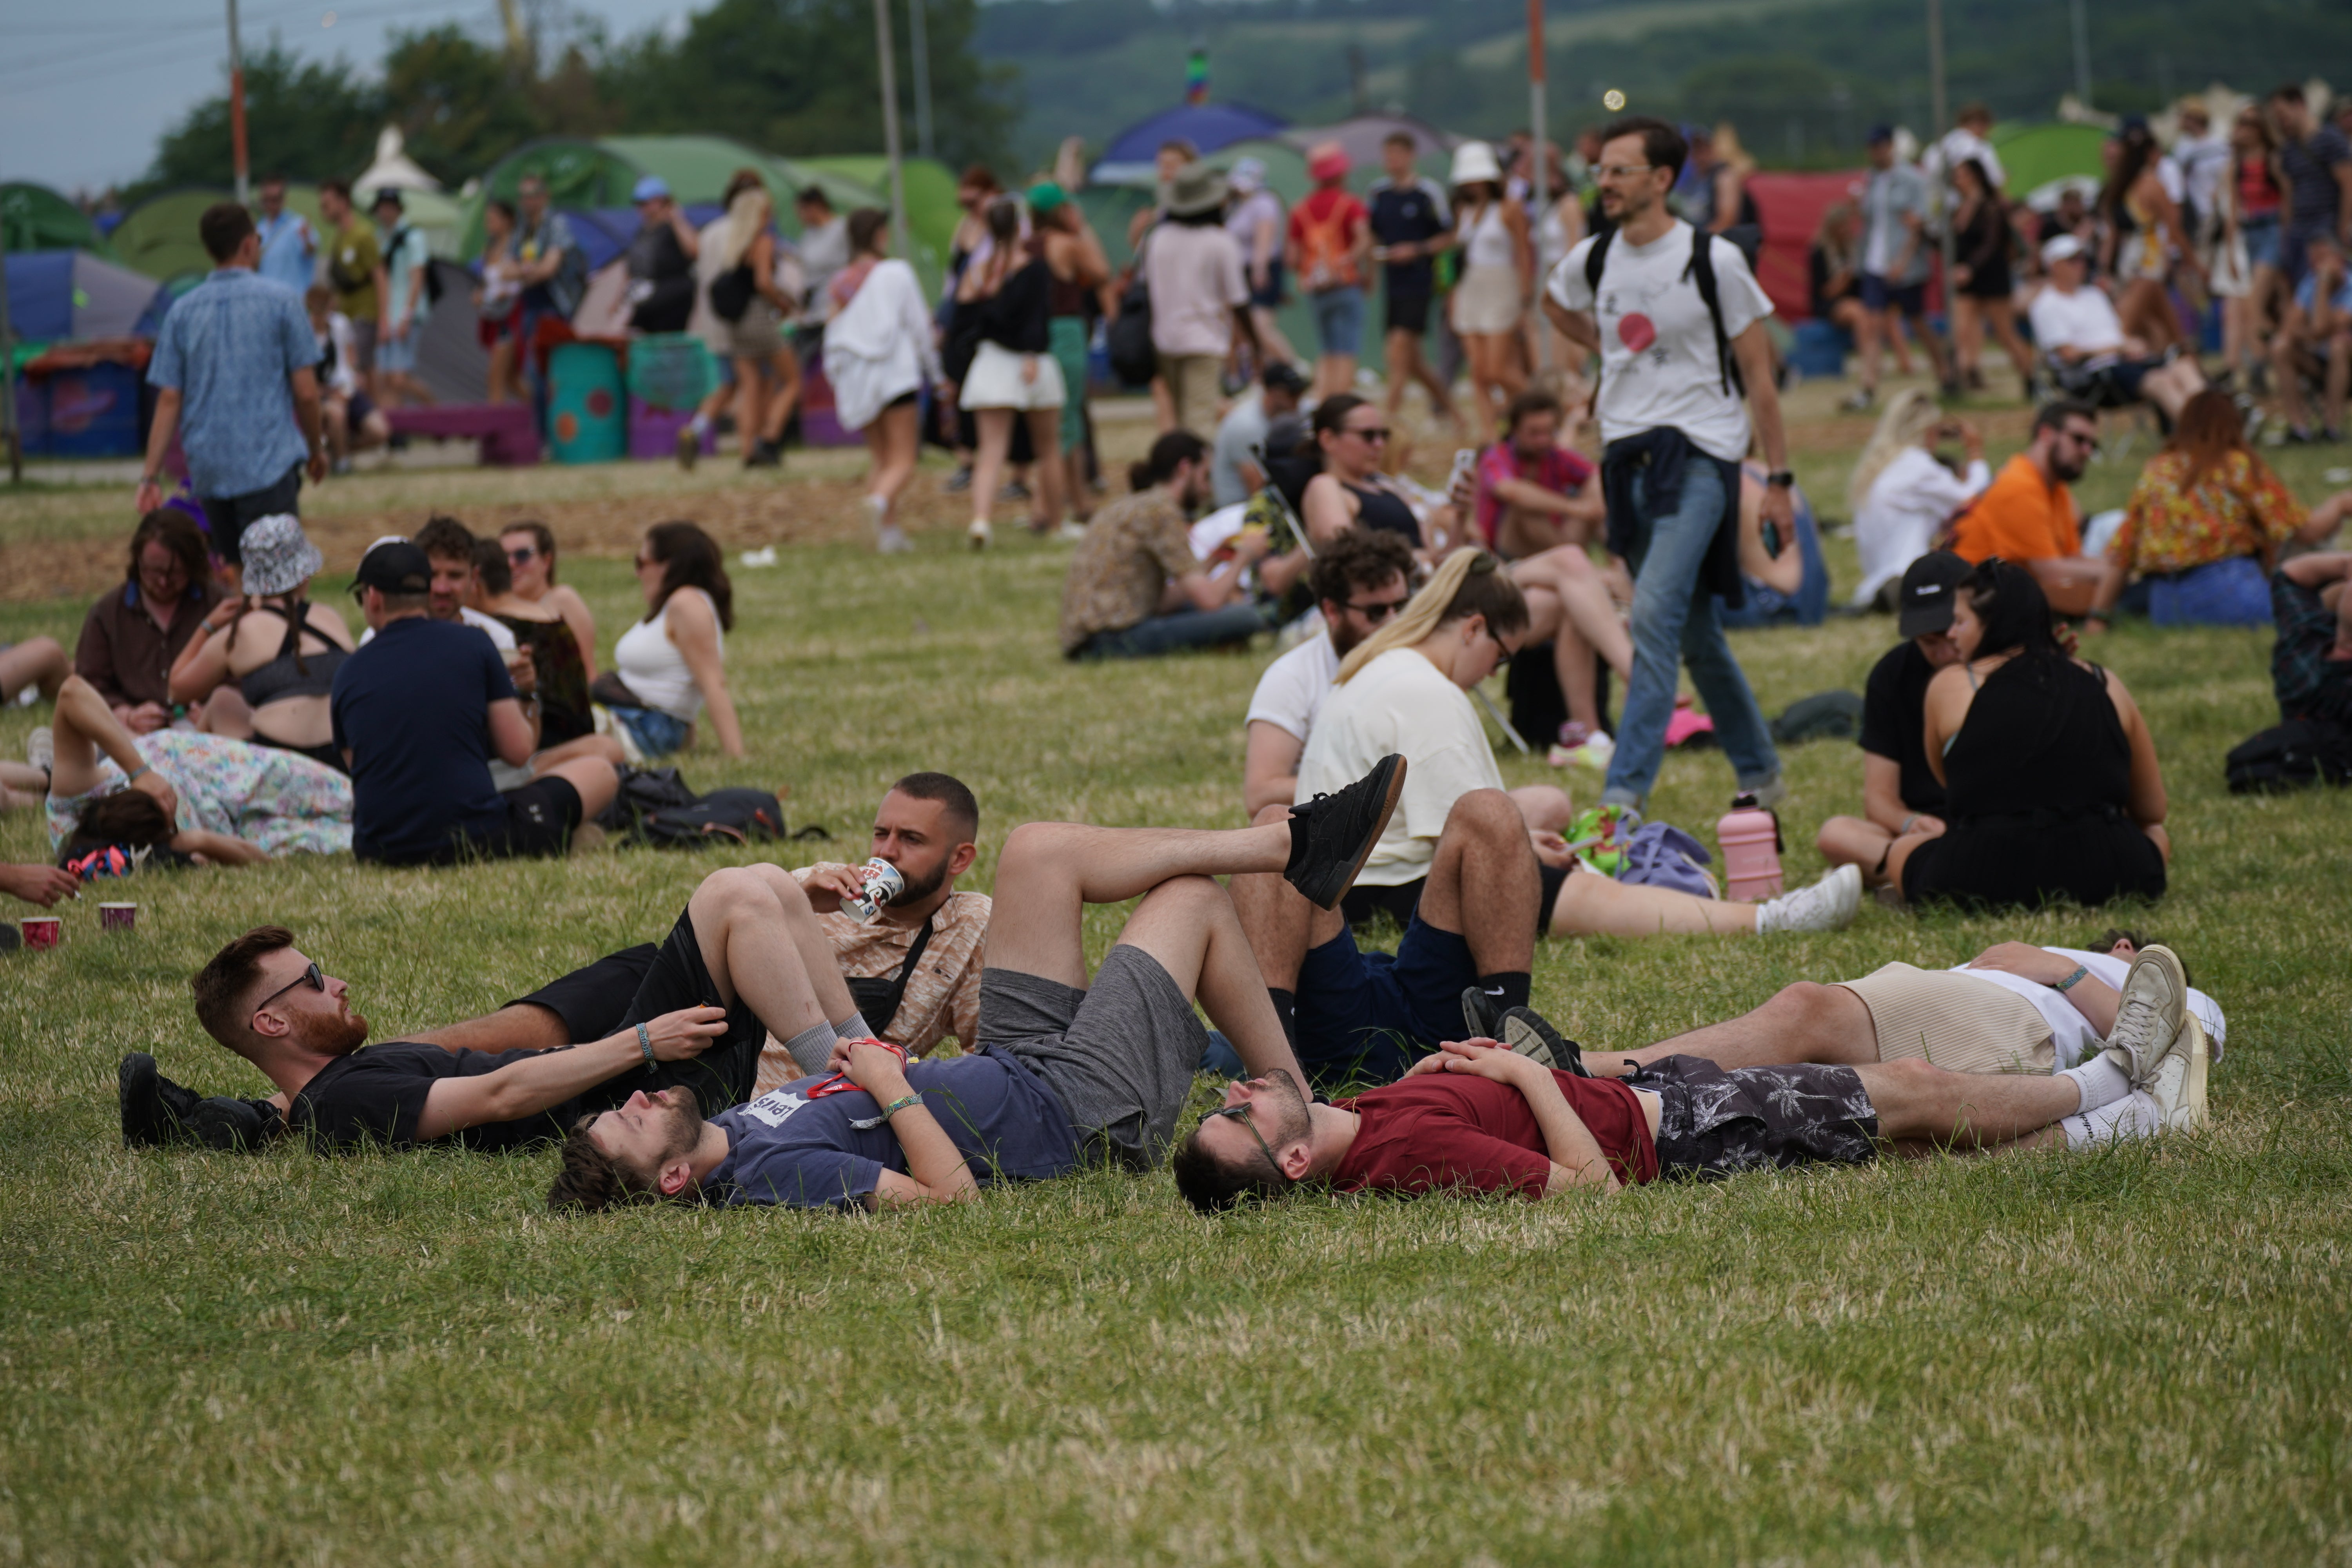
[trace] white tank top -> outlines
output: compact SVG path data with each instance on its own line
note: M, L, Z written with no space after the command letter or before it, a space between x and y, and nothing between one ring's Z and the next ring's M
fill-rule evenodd
M700 713L705 701L679 649L667 635L667 611L680 594L693 593L710 602L702 589L688 587L677 590L652 618L640 620L621 636L614 648L614 661L622 679L639 699L651 707L689 722ZM720 656L724 655L724 630L718 631Z
M1465 270L1494 267L1508 268L1514 266L1516 260L1512 238L1503 217L1500 202L1489 202L1471 226L1465 249Z

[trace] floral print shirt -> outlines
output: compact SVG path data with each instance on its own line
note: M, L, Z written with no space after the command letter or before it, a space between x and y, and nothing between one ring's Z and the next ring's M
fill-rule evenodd
M2270 468L2247 451L2233 450L2192 485L2186 484L2191 459L2182 452L2162 452L2148 462L2128 502L2125 520L2107 548L2109 561L2138 574L2178 572L2241 556L2255 555L2290 535L2305 521L2305 510Z

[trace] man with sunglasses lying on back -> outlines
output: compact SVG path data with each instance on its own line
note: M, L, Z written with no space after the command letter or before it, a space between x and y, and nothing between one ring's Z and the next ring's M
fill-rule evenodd
M578 1116L625 1101L637 1088L690 1087L705 1104L730 1105L750 1098L762 1047L771 1032L801 1061L825 1061L839 1034L869 1037L801 884L781 868L762 864L719 870L705 878L664 942L612 955L486 1017L405 1039L367 1046L368 1021L351 1008L349 986L297 949L289 930L259 926L230 942L191 980L198 1019L212 1037L257 1068L279 1090L268 1100L205 1100L160 1079L152 1058L138 1054L123 1061L120 1082L126 1143L157 1143L182 1131L219 1147L256 1144L288 1126L328 1150L373 1142L394 1148L443 1141L489 1152L560 1139Z
M2086 1111L2119 1080L2139 1110L2136 1125L2111 1130L2117 1139L2192 1122L2182 1110L2203 1095L2201 1067L2192 1059L2186 978L2168 948L2141 952L2126 977L2108 1045L2093 1060L2050 1076L1954 1073L1916 1058L1851 1067L1778 1065L1726 1070L1693 1056L1664 1057L1622 1078L1587 1078L1577 1049L1522 1008L1506 1016L1517 1050L1486 1040L1447 1044L1397 1082L1333 1104L1308 1104L1296 1079L1279 1073L1234 1083L1171 1159L1179 1189L1196 1210L1214 1214L1247 1196L1272 1196L1309 1183L1338 1191L1512 1193L1533 1200L1585 1186L1606 1191L1666 1177L1712 1180L1751 1169L1873 1161L1883 1143L1930 1144L1990 1152L2051 1146L2066 1140L2058 1123Z

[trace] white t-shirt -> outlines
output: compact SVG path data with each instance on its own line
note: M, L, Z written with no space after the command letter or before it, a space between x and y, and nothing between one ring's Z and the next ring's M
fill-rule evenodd
M1233 309L1246 304L1248 296L1239 248L1223 226L1163 221L1150 230L1145 240L1145 272L1150 294L1153 343L1158 352L1171 355L1224 355L1230 345L1234 324Z
M1327 632L1317 635L1279 657L1266 668L1255 689L1245 719L1245 724L1263 721L1272 723L1303 742L1309 740L1319 714L1335 688L1339 660Z
M502 654L515 652L519 644L511 629L494 617L467 606L460 606L460 616L464 623L477 627L484 632ZM361 647L372 640L374 635L373 627L370 627L363 632L359 640Z
M2103 291L2087 284L2068 294L2053 285L2037 292L2029 312L2035 345L2045 352L2069 348L2091 353L2120 353L2125 334L2113 307Z
M2069 1001L2069 995L2043 984L2005 971L1970 968L1963 963L1950 971L2001 986L2027 999L2042 1015L2053 1033L2058 1068L2073 1068L2101 1047L2099 1037L2084 1016ZM2077 950L2046 946L2045 951L2087 967L2092 976L2120 992L2130 968L2129 960ZM2206 1030L2215 1060L2221 1058L2226 1032L2223 1013L2210 996L2192 988L2188 996L2189 1008Z
M1909 447L1897 453L1876 478L1855 515L1853 531L1863 578L1852 603L1867 605L1886 583L1902 575L1913 562L1929 552L1934 538L1953 513L1990 486L1991 471L1981 458L1970 462L1964 480L1922 447Z
M1401 647L1381 655L1329 693L1312 728L1300 765L1295 802L1341 790L1361 777L1387 754L1402 753L1409 763L1403 791L1387 827L1356 880L1362 885L1391 888L1426 877L1452 805L1469 790L1505 787L1482 724L1467 695L1423 656Z
M1252 449L1265 442L1270 422L1263 402L1262 388L1241 398L1217 427L1212 450L1212 484L1213 503L1220 508L1247 501L1252 494L1238 467L1244 460L1255 462Z
M1608 249L1598 302L1585 282L1585 259L1595 238L1580 241L1550 274L1549 295L1567 310L1593 312L1602 348L1603 366L1599 411L1604 442L1657 428L1673 426L1709 456L1732 462L1743 458L1749 441L1748 413L1735 386L1727 393L1708 311L1694 282L1685 279L1695 230L1680 220L1650 246L1632 246L1620 232ZM1717 236L1711 244L1726 336L1735 339L1752 323L1772 313L1772 307L1738 247Z
M1949 170L1973 158L1986 172L1990 188L1998 193L2006 184L2006 172L1992 144L1966 127L1956 126L1928 150L1922 160L1922 170L1939 184L1949 179Z

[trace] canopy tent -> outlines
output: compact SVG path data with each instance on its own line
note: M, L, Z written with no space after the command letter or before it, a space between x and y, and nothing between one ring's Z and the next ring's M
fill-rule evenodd
M234 200L234 193L221 188L191 186L158 193L127 210L111 232L111 245L122 262L152 279L161 279L209 271L214 264L199 238L198 223L204 211L216 203ZM286 205L321 227L315 185L288 186Z
M2002 163L2007 194L2045 209L2055 205L2059 191L2070 184L2095 189L2105 174L2101 153L2109 134L2097 125L2055 122L2032 125L1998 125L1990 139Z
M462 238L469 210L467 205L444 193L431 190L400 189L404 223L424 234L431 255L455 259L460 253ZM355 187L355 195L362 212L371 212L375 187Z
M1279 140L1302 152L1325 141L1338 141L1357 170L1379 170L1387 137L1401 132L1414 138L1416 163L1443 159L1465 139L1407 114L1384 112L1361 114L1330 125L1319 127L1296 127L1282 132Z
M405 155L404 134L396 125L385 125L379 133L375 157L369 169L352 182L353 192L364 196L386 186L407 191L438 192L443 184Z
M15 337L31 342L89 341L134 336L161 290L156 280L82 249L47 249L8 253L5 259L10 323Z
M1111 184L1150 184L1156 177L1155 160L1159 147L1170 141L1188 141L1202 154L1212 153L1245 139L1275 137L1289 126L1283 118L1236 102L1178 105L1134 124L1114 137L1088 177L1093 183Z
M67 197L44 185L22 182L0 183L0 250L17 252L46 250L80 249L110 256L113 249L89 217Z

